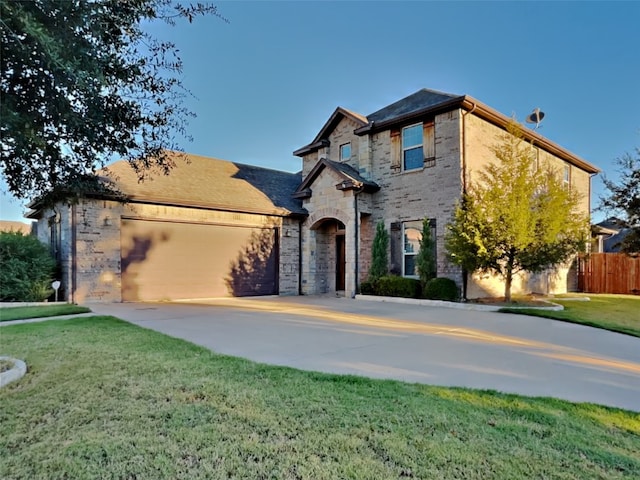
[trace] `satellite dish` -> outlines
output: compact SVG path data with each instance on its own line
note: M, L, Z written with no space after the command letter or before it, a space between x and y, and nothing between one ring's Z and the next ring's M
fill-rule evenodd
M529 116L527 116L526 121L527 123L536 124L535 129L539 128L540 123L544 117L545 115L537 106Z

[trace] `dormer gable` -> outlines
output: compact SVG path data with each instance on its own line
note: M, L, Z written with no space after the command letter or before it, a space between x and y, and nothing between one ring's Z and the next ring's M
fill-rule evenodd
M354 190L363 191L367 193L372 193L376 192L380 189L379 185L362 177L354 168L346 164L325 159L321 159L306 177L293 194L293 197L297 199L304 199L312 196L312 185L325 169L330 170L337 174L340 182L336 184L336 189L344 191L347 190Z
M293 152L294 155L301 157L325 147L329 146L329 141L328 139L330 135L343 119L347 118L351 120L356 124L356 128L360 128L364 127L369 123L366 116L351 111L342 107L337 107L336 109L324 125L311 143Z

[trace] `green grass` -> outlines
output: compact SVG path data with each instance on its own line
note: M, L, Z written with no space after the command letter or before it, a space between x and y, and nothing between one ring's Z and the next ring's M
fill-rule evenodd
M50 317L57 316L75 314L87 313L91 311L89 308L71 304L60 304L62 305L39 306L14 307L0 308L0 322L7 321L34 318Z
M640 337L640 296L595 294L571 294L570 297L589 297L591 301L575 301L563 300L561 296L551 300L562 305L566 308L561 311L547 311L531 309L501 309L500 312L530 315L560 320L587 325L612 331Z
M640 478L640 414L599 406L476 391L299 371L289 368L268 366L212 353L206 349L109 317L94 317L2 327L2 353L26 360L29 371L23 379L0 390L0 478L7 479L305 479L518 479L522 478L569 479Z

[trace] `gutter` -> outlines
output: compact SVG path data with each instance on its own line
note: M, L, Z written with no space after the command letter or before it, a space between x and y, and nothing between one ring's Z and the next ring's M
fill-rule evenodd
M466 194L467 188L467 158L466 154L467 150L466 145L466 116L473 113L475 110L477 105L473 104L472 109L462 112L462 154L461 158L462 162L462 195ZM468 286L468 272L466 268L462 268L462 298L466 301Z
M357 189L353 189L354 195L354 212L355 216L354 223L354 236L355 248L354 255L355 253L354 264L354 291L352 297L353 299L357 295L359 288L359 279L358 281L359 273L359 225L360 217L359 219L358 200L358 195L364 191L364 184L360 182Z
M303 224L304 220L300 218L298 225L298 294L299 296L303 295L302 288L302 268L303 264L302 257L302 245L303 243L302 238Z

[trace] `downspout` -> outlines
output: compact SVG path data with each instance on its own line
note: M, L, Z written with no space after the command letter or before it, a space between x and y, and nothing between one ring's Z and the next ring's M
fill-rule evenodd
M355 259L354 263L355 267L354 274L354 291L351 296L351 298L355 298L355 296L358 292L359 287L359 283L358 279L359 275L359 220L358 199L358 195L364 190L364 186L361 182L357 184L358 190L354 189L354 203L355 225L354 231L355 253Z
M298 226L298 295L303 295L302 288L302 267L303 263L302 258L302 232L303 230L302 225L304 220L300 219Z
M474 112L477 105L472 102L472 109L462 113L462 195L466 194L467 190L467 178L466 145L466 116ZM468 275L468 271L463 266L462 271L462 300L466 301L467 297Z
M77 227L76 222L76 204L74 203L71 207L71 255L72 259L71 264L71 289L69 299L71 303L76 304L76 298L77 272L77 250L76 239L77 235L76 230Z

